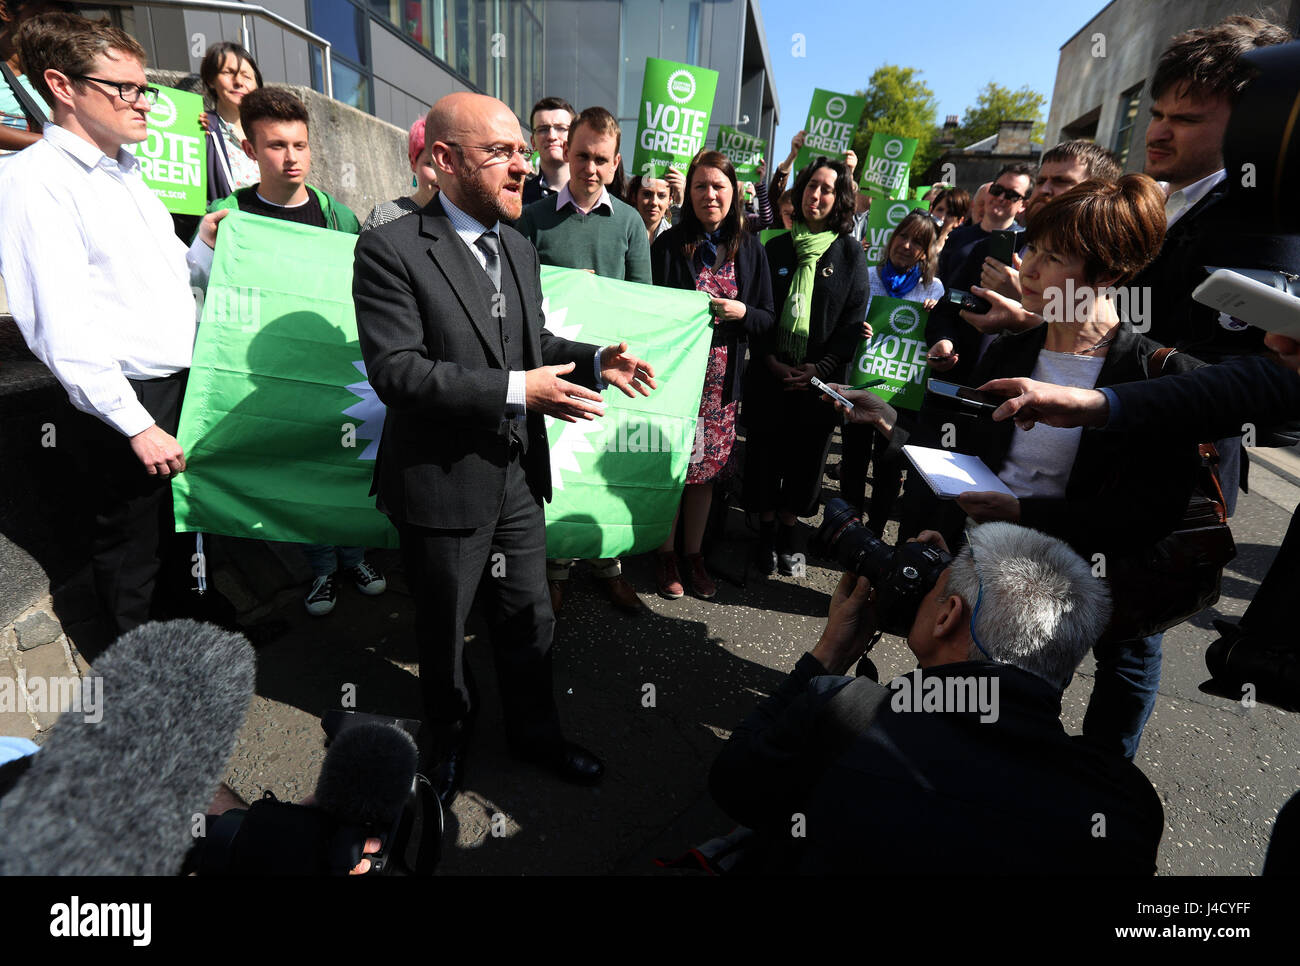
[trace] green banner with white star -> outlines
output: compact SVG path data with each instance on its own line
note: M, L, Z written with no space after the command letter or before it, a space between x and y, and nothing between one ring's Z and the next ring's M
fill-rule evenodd
M700 293L608 279L581 271L544 266L542 279L548 330L565 338L602 345L628 341L629 351L654 366L658 388L648 396L628 397L613 387L602 394L607 405L604 418L568 423L547 417L554 497L546 509L548 557L602 558L650 551L662 543L672 525L691 460L700 458L696 430L712 335L707 296Z
M222 223L177 436L189 464L173 485L177 529L281 541L369 547L397 547L397 534L368 493L386 411L367 382L357 334L351 291L354 236L233 212ZM695 430L711 336L708 300L703 294L606 279L578 270L543 268L543 289L549 329L559 336L601 344L629 341L631 352L654 365L660 388L647 397L628 398L615 388L605 390L606 412L602 419L572 423L548 419L555 497L546 510L549 556L602 557L653 550L668 534L695 447Z

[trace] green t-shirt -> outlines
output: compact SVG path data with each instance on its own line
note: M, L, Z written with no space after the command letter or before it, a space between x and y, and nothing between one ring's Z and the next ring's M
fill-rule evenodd
M8 126L26 130L28 126L27 116L24 112L18 99L8 83L0 79L0 123ZM45 103L25 74L18 74L18 80L38 105L44 107Z

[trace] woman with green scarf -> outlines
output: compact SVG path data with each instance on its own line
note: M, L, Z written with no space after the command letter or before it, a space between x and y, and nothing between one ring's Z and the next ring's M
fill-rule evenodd
M819 157L800 173L791 192L796 202L791 231L770 241L767 246L778 324L761 338L751 338L752 364L747 368L742 417L747 434L745 484L747 510L760 514L760 537L756 561L760 573L795 575L802 559L796 536L797 518L816 515L827 452L839 416L809 385L814 376L828 382L838 379L861 335L869 294L869 274L863 250L851 234L856 190L844 163Z

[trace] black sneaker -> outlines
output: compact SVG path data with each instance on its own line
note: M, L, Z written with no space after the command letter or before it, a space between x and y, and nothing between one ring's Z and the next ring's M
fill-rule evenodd
M311 588L304 601L307 612L313 616L325 616L332 612L336 603L336 594L333 574L315 578Z

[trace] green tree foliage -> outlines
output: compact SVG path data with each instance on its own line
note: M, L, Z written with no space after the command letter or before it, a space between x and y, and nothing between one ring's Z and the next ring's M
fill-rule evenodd
M1014 91L990 81L979 93L975 104L966 110L956 136L956 146L963 147L996 134L1001 120L1031 120L1035 123L1030 134L1032 140L1041 142L1046 132L1042 112L1047 99L1026 85Z
M853 149L860 159L866 159L873 133L882 132L918 139L919 143L910 169L912 176L917 177L940 153L935 144L937 102L931 90L921 77L922 70L886 64L876 69L871 76L865 91L857 91L857 95L866 97L866 104L853 141Z

